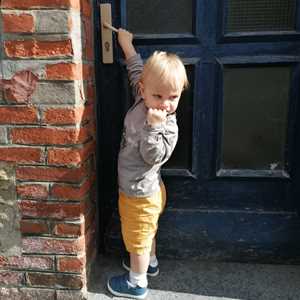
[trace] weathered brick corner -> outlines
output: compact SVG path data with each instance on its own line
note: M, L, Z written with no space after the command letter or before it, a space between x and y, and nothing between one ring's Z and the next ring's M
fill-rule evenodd
M27 101L14 101L6 90L0 93L0 259L0 298L13 299L86 299L87 269L95 254L95 162L95 127L94 70L92 0L1 0L1 79L9 83L17 72L29 69L38 79L32 95ZM7 235L1 233L5 228Z

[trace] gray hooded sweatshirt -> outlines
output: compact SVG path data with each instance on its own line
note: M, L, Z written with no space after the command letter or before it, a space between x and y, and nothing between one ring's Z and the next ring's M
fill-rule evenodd
M126 60L126 65L128 72L129 81L133 91L135 102L125 116L123 132L118 161L118 174L119 190L129 196L138 197L143 197L150 196L159 191L161 180L160 171L161 167L170 157L174 149L178 139L178 129L175 113L167 115L166 122L153 126L146 123L147 115L147 108L139 93L139 89L138 85L143 68L143 63L139 54L138 54Z

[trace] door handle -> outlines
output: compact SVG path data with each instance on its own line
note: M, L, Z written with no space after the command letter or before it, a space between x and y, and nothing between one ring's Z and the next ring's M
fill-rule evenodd
M101 29L102 47L102 62L105 64L112 64L113 62L113 44L112 33L113 31L117 31L117 29L110 25L112 20L111 13L111 4L107 3L103 4L100 4L100 15L101 21L100 19L101 24L100 25Z

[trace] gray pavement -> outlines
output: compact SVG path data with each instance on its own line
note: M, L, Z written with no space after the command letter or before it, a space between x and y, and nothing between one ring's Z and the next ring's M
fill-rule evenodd
M181 260L159 259L160 267L160 275L154 278L149 278L149 285L150 291L147 299L152 300L171 300L175 299L184 300L221 300L237 299L250 300L300 300L300 265L279 265L257 264L225 263L194 260ZM116 256L99 256L93 265L90 275L88 290L89 300L110 299L126 299L122 298L113 297L106 291L106 282L109 277L124 272L121 266L121 259Z

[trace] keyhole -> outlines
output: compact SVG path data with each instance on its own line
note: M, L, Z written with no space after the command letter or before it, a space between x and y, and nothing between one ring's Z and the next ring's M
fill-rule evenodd
M110 49L110 43L109 42L105 42L104 46L106 51L108 52Z

